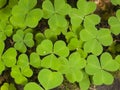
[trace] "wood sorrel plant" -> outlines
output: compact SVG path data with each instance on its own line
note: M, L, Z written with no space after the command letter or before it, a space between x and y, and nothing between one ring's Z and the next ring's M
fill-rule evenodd
M22 85L24 90L51 90L55 88L60 87L62 83L66 80L71 83L78 83L80 90L88 90L91 84L98 85L103 85L101 84L109 85L113 83L114 79L114 73L119 72L120 68L120 54L119 56L120 48L119 42L120 26L120 11L118 7L114 13L117 15L112 16L108 19L108 23L110 28L104 28L98 25L100 23L101 17L94 13L97 7L95 3L90 1L84 0L79 0L75 3L75 7L67 0L44 0L40 2L39 0L0 0L0 76L3 78L7 71L10 74L9 79L3 81L0 79L1 90L17 90L17 85ZM120 0L111 0L111 3L115 6L120 6Z

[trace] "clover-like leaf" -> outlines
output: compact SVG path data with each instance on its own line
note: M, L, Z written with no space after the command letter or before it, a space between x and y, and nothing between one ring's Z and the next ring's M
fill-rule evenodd
M96 26L100 21L100 17L98 15L92 14L87 16L86 15L84 22L84 27L87 29L91 29L96 27ZM81 6L82 6L82 5L81 4Z
M43 58L41 62L41 66L45 68L50 68L54 70L58 70L60 67L61 63L60 62L54 54L50 54L52 55L49 55Z
M46 90L55 88L56 87L60 85L63 81L63 77L61 73L59 72L53 72L48 69L43 69L39 72L38 77L38 79L41 84Z
M27 13L26 23L28 27L36 27L37 24L38 26L38 21L42 18L43 14L41 10L39 9L33 9L32 11L31 9L31 13L30 11L28 15ZM34 17L33 18L33 16L34 16ZM31 23L31 21L32 21L32 22Z
M37 4L37 0L20 0L18 3L18 4L26 9L31 10L33 8L35 8L33 7Z
M111 33L109 30L110 29L100 29L99 33L97 35L98 40L100 41L102 45L107 46L112 44L113 40Z
M7 25L6 22L0 22L0 38L1 40L5 40L6 38L11 36L13 28L11 25Z
M12 48L7 49L2 56L2 59L4 63L7 67L11 67L15 65L16 63L16 59L17 53L16 49L11 47Z
M15 5L12 9L12 17L10 19L11 22L14 26L22 28L28 27L27 26L32 28L36 27L40 19L42 18L43 14L42 10L38 8L37 9L33 9L36 4L37 4L37 0L31 0L31 2L27 0L20 0L18 3L18 5ZM32 19L32 23L31 21Z
M113 83L114 78L113 77L108 71L117 71L119 68L119 64L115 61L113 60L111 55L108 53L107 52L103 53L100 57L100 60L97 59L99 58L94 55L92 55L88 56L87 61L87 67L86 65L85 70L89 75L93 75L93 81L95 85L100 85L105 84L109 85Z
M80 25L84 19L84 16L82 16L80 10L75 8L72 8L69 14L72 26L72 30L74 31L80 27Z
M13 35L13 39L15 43L16 42L14 46L15 48L21 52L24 52L22 53L26 52L27 49L26 46L31 47L34 45L33 36L33 34L31 33L27 33L25 34L22 30L18 30L16 33L16 34Z
M113 34L118 35L120 32L120 28L119 30L120 26L120 10L117 10L116 15L116 17L113 16L109 18L108 22L110 25L110 29Z
M93 75L93 80L95 85L100 85L104 84L108 85L112 84L114 80L113 76L109 73L103 70L99 70L98 72L97 70L97 74L96 72L94 76Z
M88 41L84 44L83 48L84 46L84 51L89 53L90 52L91 52L95 55L100 55L102 53L103 49L102 45L95 39L92 39Z
M9 83L5 83L1 86L0 90L16 90L16 88L14 84L10 83L9 85Z
M96 38L96 36L98 32L96 29L84 29L80 31L80 38L82 41L86 41Z
M72 38L68 44L68 48L71 50L73 50L81 48L83 43L82 41L77 39L78 38Z
M113 60L112 56L108 53L103 53L101 56L100 60L102 68L105 70L111 71L115 71L118 70L119 66L119 64L114 60Z
M104 46L108 46L112 44L113 43L113 39L110 31L108 30L110 29L101 28L103 29L97 30L96 28L92 27L93 28L86 28L80 31L80 39L85 42L82 43L84 43L83 47L85 51L85 52L90 53L90 52L94 54L95 55L100 55L102 53L103 49L102 44Z
M98 58L94 55L89 55L87 59L87 63L88 63L86 67L85 66L85 71L90 75L94 75L97 71L101 69L101 68Z
M60 56L67 57L69 54L69 48L66 46L65 42L61 41L56 41L54 45L54 53Z
M36 51L39 55L46 55L52 53L53 46L52 41L48 40L44 40L37 46Z
M80 82L83 78L83 74L81 70L70 70L70 72L65 74L66 77L69 82L73 83L77 81L78 82Z
M11 70L11 77L14 78L15 82L18 84L26 84L28 80L27 79L27 78L22 75L20 71L20 68L16 65L12 67Z
M36 83L34 82L30 82L25 85L24 90L43 90L43 88Z
M79 69L77 70L84 68L86 65L86 60L85 60L82 58L81 57L79 53L77 52L72 53L69 57L69 63L70 67L74 68L75 69Z
M81 14L84 16L89 14L95 11L96 7L95 3L93 2L88 2L85 0L78 0L77 5L77 6L80 10Z
M27 77L31 77L33 73L31 69L30 68L28 58L26 54L21 54L18 58L17 64L21 70L21 74Z
M67 27L68 24L66 18L65 20L65 15L67 15L68 14L70 10L70 6L64 1L66 0L60 0L62 1L56 0L54 0L54 6L50 0L45 0L42 5L43 12L44 16L43 17L48 19L49 17L48 23L51 29L52 28L56 28L60 27L64 28ZM62 4L59 4L60 3Z
M82 90L88 90L88 89L90 86L90 82L88 74L87 75L84 71L83 73L83 77L82 81L79 82L79 85Z
M38 54L34 52L30 54L30 65L31 65L36 68L40 68L41 66L41 60Z
M69 60L68 60L64 58L59 58L61 63L61 66L59 70L61 73L62 71L63 75L64 73L68 81L70 81L72 83L78 81L76 82L80 82L83 78L83 74L81 70L82 69L86 66L86 61L82 58L81 57L79 53L77 52L72 53L69 57Z

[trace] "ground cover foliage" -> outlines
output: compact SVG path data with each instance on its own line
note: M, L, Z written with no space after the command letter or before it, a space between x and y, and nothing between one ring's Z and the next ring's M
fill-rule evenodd
M96 3L90 0L0 0L0 87L1 90L57 90L55 89L62 90L69 90L67 89L73 90L77 87L78 90L89 90L92 85L98 86L99 85L111 85L114 81L115 78L119 78L120 62L120 4L120 0L113 0L109 1L110 8L105 8L98 7ZM67 87L66 83L72 84L71 88Z

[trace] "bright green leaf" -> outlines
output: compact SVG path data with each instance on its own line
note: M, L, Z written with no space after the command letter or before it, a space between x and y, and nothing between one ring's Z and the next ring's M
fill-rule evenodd
M84 16L94 12L96 8L96 4L93 2L88 2L85 0L78 0L77 5L77 6L80 10L81 14Z
M52 41L48 40L44 40L37 46L36 50L39 55L46 55L52 53L53 46Z
M113 34L118 35L120 32L120 28L119 30L120 26L120 10L117 10L116 15L116 17L113 16L109 18L108 22L110 25L110 29Z
M83 48L84 46L84 51L89 53L90 52L94 54L95 55L100 55L102 53L103 49L102 45L95 39L92 39L88 41L84 44Z
M34 82L30 82L25 85L24 90L43 90L43 88L36 83Z
M102 69L110 71L117 71L119 67L119 65L116 61L112 59L112 56L108 53L106 52L102 54L100 58L100 62L101 62Z
M43 69L39 72L38 77L38 79L41 84L46 90L55 88L56 87L60 85L60 83L61 85L63 81L63 77L61 73L59 72L53 72L48 69Z
M69 49L66 45L64 41L56 41L54 45L54 53L60 56L67 57L69 54Z
M107 46L112 44L113 40L111 33L109 30L110 29L100 29L97 35L97 39L99 40L102 45Z
M41 66L41 60L38 54L33 52L33 53L30 54L30 65L31 65L36 68L40 68Z
M86 67L85 66L85 70L88 74L93 75L98 71L102 69L101 68L98 58L94 55L89 55L87 59L87 63L88 63Z
M9 50L8 48L2 56L2 59L4 63L7 67L11 67L15 65L16 64L16 60L17 52L15 49L16 48L9 48Z
M109 73L105 71L101 70L100 70L98 71L97 71L95 75L93 77L93 81L95 85L100 85L104 84L108 85L112 84L114 80L113 76Z
M41 66L46 68L50 68L54 70L58 70L60 66L60 62L54 54L50 54L52 55L49 55L43 58L41 62Z

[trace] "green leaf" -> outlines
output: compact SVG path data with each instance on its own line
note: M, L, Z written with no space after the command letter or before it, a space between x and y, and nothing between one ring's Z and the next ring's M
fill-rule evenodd
M37 0L20 0L18 4L19 5L24 8L30 10L33 8L35 8L33 7L37 4Z
M28 66L29 66L28 57L26 54L20 54L18 58L17 65L21 68Z
M99 55L102 53L103 49L102 45L95 39L92 39L88 41L84 44L83 48L84 46L84 51L89 53L89 52L93 53L93 54L98 56Z
M43 15L44 13L43 17L47 19L51 17L52 15L53 13L54 15L55 10L54 12L54 8L50 0L45 0L42 5Z
M48 69L43 69L39 72L38 77L38 79L41 84L46 90L55 88L56 87L60 85L60 83L61 85L63 81L63 77L61 73L59 72L53 72Z
M54 2L55 12L59 14L64 15L68 14L71 8L70 8L69 4L66 3L65 0L54 0Z
M89 55L87 59L87 63L88 63L86 67L85 66L85 70L88 74L93 75L98 71L102 69L101 68L98 58L94 55Z
M44 56L42 55L46 55L52 53L53 46L52 41L45 39L47 40L43 40L37 47L36 50L38 54Z
M96 36L98 32L96 29L84 29L80 31L80 38L82 41L86 41L96 38Z
M33 74L32 68L31 70L29 66L24 67L26 66L23 67L21 69L21 74L26 77L31 77Z
M41 66L41 60L38 54L33 52L33 53L30 54L30 65L31 65L36 68L40 68Z
M45 38L46 37L42 34L44 33L37 33L35 36L36 45L39 45Z
M11 67L15 65L16 63L16 59L17 53L15 49L16 48L9 48L9 50L8 48L2 56L2 59L4 63L7 67Z
M112 84L114 80L113 76L109 73L105 71L101 70L97 71L93 77L93 80L95 85L100 85L104 84L108 85Z
M68 48L71 50L73 50L81 48L83 43L82 41L77 39L78 38L72 38L68 44Z
M108 53L106 52L102 54L100 58L100 62L101 62L102 69L109 71L117 71L119 67L119 65L116 61L112 59L112 56Z
M77 6L80 10L81 14L84 16L94 12L96 9L96 4L93 2L88 2L85 0L78 0L77 5Z
M117 10L116 15L116 17L113 16L109 18L108 22L110 25L110 29L113 34L118 35L120 32L120 28L119 30L120 26L120 10Z
M45 68L50 68L54 70L58 70L61 64L60 63L60 62L54 54L50 54L52 55L49 55L43 58L41 62L41 66Z
M3 62L0 60L0 76L5 69L5 66Z
M84 18L85 17L81 16L81 12L78 10L80 9L72 8L69 15L70 16L70 20L72 25L72 30L74 31L80 27L80 25L84 19Z
M66 17L58 14L54 14L49 20L48 23L51 29L52 28L63 27L63 28L69 25L68 24L68 23L66 19L64 18Z
M0 0L0 10L7 2L7 0Z
M54 42L57 40L57 34L53 31L55 30L48 29L44 31L44 34L47 39L49 39Z
M16 90L16 86L15 88L14 84L10 83L11 84L7 83L5 83L1 86L0 90Z
M14 45L15 49L21 52L21 53L25 53L27 49L24 43L22 42L16 42Z
M36 4L37 4L37 0L32 1L32 0L31 1L31 2L28 0L20 0L18 3L18 5L15 5L12 9L12 15L10 19L11 22L15 27L20 28L18 27L22 28L26 28L27 26L32 28L36 27L41 18L42 18L43 14L41 10L41 9L36 8L38 9L33 9ZM31 21L32 19L32 23Z
M30 69L29 65L28 56L25 54L21 54L18 58L17 64L21 70L21 74L27 77L31 77L33 73L34 72Z
M29 47L33 47L34 45L33 34L31 33L27 33L26 35L25 33L24 41L25 45Z
M34 82L30 82L26 84L24 88L24 90L43 90L43 88L38 85L38 84Z
M8 83L4 83L1 87L0 90L9 90L9 84Z
M116 5L120 5L120 1L116 0L111 0L112 4Z
M5 47L4 41L1 41L0 39L0 58L2 54Z
M26 18L26 25L29 27L36 27L37 26L40 19L42 18L43 14L42 10L40 9L35 9L31 10L27 15ZM34 17L33 18L33 16L34 16ZM31 21L32 21L32 22L31 23Z
M90 86L90 83L89 76L84 72L82 81L79 82L79 85L82 90L88 90Z
M49 0L45 0L43 3L42 7L43 9L44 18L48 19L49 17L48 23L50 27L50 28L54 29L52 28L64 28L68 27L68 23L66 19L65 20L65 15L68 14L71 8L70 7L65 1L66 0L60 0L62 1L56 0L54 0L54 7L51 1Z
M96 25L99 24L100 20L100 17L99 16L95 14L91 14L91 15L86 16L84 22L84 27L87 29L91 29L96 28ZM82 6L82 5L81 4L81 6Z
M5 21L1 21L0 24L0 38L1 40L5 40L7 38L5 37L10 37L12 33L13 28L12 25L6 24L6 22Z
M79 53L77 52L72 53L69 57L69 64L70 68L73 68L73 71L75 69L79 70L85 67L86 65L86 60L85 60L82 58L81 57Z
M23 85L27 83L28 79L27 81L27 78L26 78L22 75L18 66L16 65L12 67L11 70L11 77L14 78L14 79L17 85L18 84L23 84Z
M113 39L110 31L108 30L110 29L100 29L97 35L97 38L102 45L107 46L111 45L113 41Z
M83 75L82 71L78 70L73 70L73 69L69 71L70 72L65 74L65 75L67 79L70 83L73 83L77 81L78 82L79 82L83 79Z
M67 57L69 54L69 49L70 48L66 47L66 45L64 41L56 41L54 45L54 53L58 55L63 57Z

